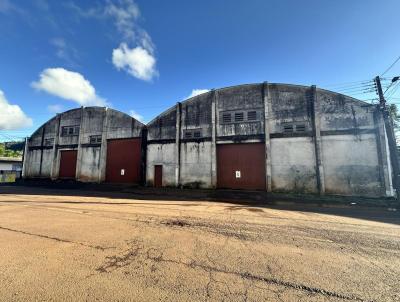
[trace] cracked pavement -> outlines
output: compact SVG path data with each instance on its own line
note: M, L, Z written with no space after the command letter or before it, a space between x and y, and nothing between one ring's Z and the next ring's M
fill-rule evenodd
M159 196L149 200L141 200L128 194L73 192L27 187L3 187L0 192L0 301L60 301L64 300L103 301L400 301L400 218L398 214L380 210L357 209L352 216L346 210L290 207L284 209L271 206L255 206L205 201L160 200Z

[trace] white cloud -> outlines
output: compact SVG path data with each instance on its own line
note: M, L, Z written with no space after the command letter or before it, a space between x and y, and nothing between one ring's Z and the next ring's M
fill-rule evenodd
M90 8L86 10L78 6L71 1L67 6L74 10L80 17L86 18L111 19L115 27L122 37L122 42L118 48L113 49L112 54L112 61L115 67L119 70L123 70L135 77L142 80L149 81L159 74L156 67L155 46L149 34L138 24L141 14L138 6L134 0L107 0L105 6L99 6Z
M6 98L4 92L0 89L0 130L14 130L18 129L32 126L32 119L26 116L26 115L21 109L18 105L11 105Z
M47 106L47 110L51 113L55 114L60 113L64 111L64 107L62 105L58 104L52 104L54 105L49 105Z
M209 89L193 89L190 95L185 98L188 99L196 96L210 91Z
M130 116L131 116L137 120L141 122L144 122L144 117L138 113L134 110L130 110Z
M140 12L138 7L134 1L130 0L121 0L116 3L109 1L104 10L105 16L109 16L113 18L115 25L119 32L121 32L125 39L130 40L134 40L136 37L135 28L136 26L135 21L140 17Z
M106 101L97 95L95 89L88 80L85 79L80 73L69 71L63 68L49 68L42 71L40 75L40 80L36 82L32 82L31 85L35 89L43 91L61 98L73 101L82 106L88 106L93 105L102 106L106 105Z
M155 65L156 65L156 60L149 51L140 46L133 48L129 48L126 43L122 43L118 48L113 50L112 57L112 61L115 67L119 70L123 69L124 70L135 77L142 80L149 81L154 77L158 75Z

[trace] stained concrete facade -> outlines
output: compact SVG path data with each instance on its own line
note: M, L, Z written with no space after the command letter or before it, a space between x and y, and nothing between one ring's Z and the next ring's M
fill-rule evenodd
M382 115L377 107L344 95L316 88L296 85L260 83L230 87L214 90L179 103L157 117L148 124L147 173L147 184L152 185L154 178L154 165L163 165L163 185L202 188L217 188L216 151L218 144L236 144L262 142L265 144L265 179L267 191L371 196L394 196L389 153Z
M117 138L142 137L144 177L148 186L154 185L155 166L162 165L162 186L214 189L218 187L217 148L221 144L265 143L265 161L259 163L265 166L265 187L268 192L285 192L373 196L393 196L392 175L388 144L382 113L376 106L347 96L315 87L283 84L259 83L217 89L178 103L155 118L145 126L127 115L111 109L92 107L71 110L58 115L39 128L31 137L26 147L24 170L24 177L41 177L57 179L59 170L60 150L78 149L76 179L80 181L101 182L105 180L107 140ZM80 126L77 135L62 135L63 127ZM101 136L101 142L91 143L92 136Z
M84 182L101 182L105 180L106 168L107 140L114 139L132 138L141 137L144 125L125 113L120 112L112 109L100 107L84 107L59 114L43 125L28 139L25 149L24 164L23 174L25 178L46 178L57 179L59 175L60 161L60 152L64 150L77 150L76 180ZM73 133L65 133L71 129Z

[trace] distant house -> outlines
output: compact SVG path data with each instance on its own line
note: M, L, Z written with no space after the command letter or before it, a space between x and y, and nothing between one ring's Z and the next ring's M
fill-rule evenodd
M0 183L7 182L14 182L17 177L18 179L21 175L22 169L22 158L6 157L0 157Z

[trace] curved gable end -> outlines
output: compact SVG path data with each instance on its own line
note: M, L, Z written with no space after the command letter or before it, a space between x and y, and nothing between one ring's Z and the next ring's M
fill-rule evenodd
M188 187L266 190L270 192L287 192L376 196L393 196L391 180L389 158L381 113L377 107L344 95L311 86L305 86L275 83L258 83L216 89L179 103L157 117L148 125L147 170L147 185L179 186Z
M107 150L113 140L132 140L126 146L137 144L136 153L141 151L141 138L144 125L127 114L109 108L99 107L82 107L59 114L40 127L28 140L24 162L24 178L70 178L82 181L97 182L106 181L107 169L112 169L112 163L107 166ZM142 157L141 153L134 155L136 160ZM138 166L142 165L139 161Z
M98 107L89 107L70 110L56 116L43 125L30 137L25 158L24 177L73 178L81 181L108 182L145 182L149 186L170 186L175 187L261 190L269 192L284 192L370 196L393 196L391 164L382 112L375 106L341 94L311 86L306 86L266 82L227 87L213 90L178 103L157 116L146 126L126 114L115 110Z

